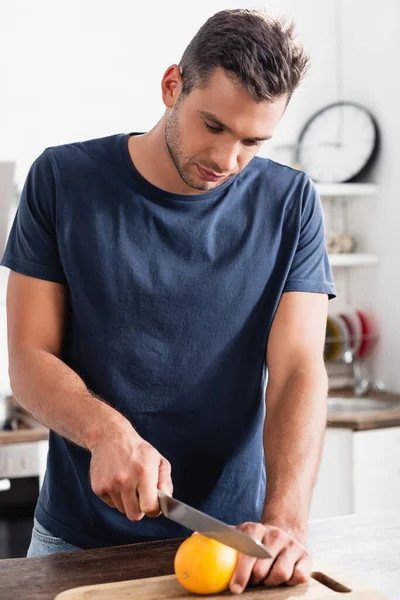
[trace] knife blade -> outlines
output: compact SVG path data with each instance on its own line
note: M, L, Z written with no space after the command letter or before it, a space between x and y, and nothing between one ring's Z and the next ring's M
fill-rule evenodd
M264 559L272 558L267 548L260 542L252 538L243 532L186 504L169 495L161 490L157 490L160 507L161 511L165 517L192 530L200 533L235 549L244 554L254 557Z

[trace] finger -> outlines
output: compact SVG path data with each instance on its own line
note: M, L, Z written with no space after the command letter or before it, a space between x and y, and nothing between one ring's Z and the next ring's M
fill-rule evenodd
M300 557L301 549L294 541L290 541L281 551L276 558L268 575L264 580L264 585L270 587L277 586L288 581L292 578L295 564L296 564Z
M108 493L105 493L101 494L96 494L102 501L112 508L116 508L116 506L110 495Z
M166 493L172 496L173 494L173 486L171 478L171 466L168 460L162 457L160 462L158 474L158 478L157 487Z
M256 558L245 555L246 554L239 553L235 569L230 581L230 589L232 593L237 594L241 593L248 583L257 560ZM245 522L236 528L244 532L254 539L261 541L264 533L265 529L261 524L253 523L249 523ZM262 562L271 562L270 560Z
M95 494L105 503L112 508L117 508L120 512L125 513L123 505L118 494L112 494L111 492L105 491L103 487L94 486L91 480L92 489Z
M293 574L287 583L290 586L292 586L307 582L309 580L311 572L311 556L308 554L298 560L294 567Z
M158 473L158 477L157 488L161 490L167 494L171 496L173 495L173 487L171 479L171 466L169 462L165 459L161 457ZM162 514L161 508L155 516L157 517Z
M249 581L252 570L255 564L257 559L243 554L239 553L235 569L230 581L230 591L234 594L240 594L245 588Z
M250 580L251 584L256 585L265 580L271 570L274 563L275 559L283 549L290 539L288 535L278 528L270 526L263 533L262 542L268 549L271 555L272 559L260 559L255 563Z
M117 502L121 508L121 512L125 514L130 521L138 521L142 519L144 515L140 509L139 501L133 481L128 473L120 473L114 480L112 488L108 493L114 502Z
M125 514L124 506L119 494L117 494L107 493L103 495L101 499L113 508L115 508L120 512L124 514Z
M138 495L135 489L131 487L123 487L120 491L125 513L129 520L133 521L137 521L141 520L144 516L144 512L140 509L139 499Z
M160 513L160 509L157 491L159 464L159 458L157 462L153 461L146 464L141 473L137 487L137 491L139 498L139 502L140 510L149 517L155 517Z

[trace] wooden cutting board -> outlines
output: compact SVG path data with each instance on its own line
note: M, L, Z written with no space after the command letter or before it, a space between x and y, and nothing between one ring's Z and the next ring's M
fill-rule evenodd
M248 588L239 596L226 592L216 595L198 596L210 600L216 600L227 597L238 598L243 596L248 600L293 600L297 598L304 600L356 600L386 600L385 596L381 593L370 589L355 579L352 575L324 565L323 567L315 569L308 583L299 585L294 587L282 586L274 588ZM187 591L179 584L174 575L164 576L80 587L71 589L58 594L55 600L173 600L177 599L186 600L193 600L196 596Z

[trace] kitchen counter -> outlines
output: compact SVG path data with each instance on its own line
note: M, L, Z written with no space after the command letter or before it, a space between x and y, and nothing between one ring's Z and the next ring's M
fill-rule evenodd
M12 396L8 396L7 399L11 405L10 411L12 419L17 422L17 428L12 430L0 430L0 445L17 444L47 440L49 435L49 430L35 419L32 415L20 407L18 405Z
M346 412L328 412L328 427L348 428L357 431L400 426L400 407L394 408L382 408L382 410ZM395 403L400 401L400 394L384 392L377 392L373 391L366 395L366 398L371 397ZM351 389L338 389L334 390L330 390L329 397L336 397L357 398Z
M49 432L47 428L43 427L39 427L34 429L18 429L11 431L0 431L0 445L16 444L46 440L48 439Z
M78 586L171 574L173 570L173 559L175 553L182 539L66 553L42 557L0 560L0 600L52 600L59 592ZM309 544L315 559L337 566L343 570L351 572L366 584L386 594L388 600L398 600L400 587L400 512L393 512L339 517L311 522Z

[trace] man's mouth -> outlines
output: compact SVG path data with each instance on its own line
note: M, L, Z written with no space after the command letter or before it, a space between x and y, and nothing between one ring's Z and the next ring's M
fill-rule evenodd
M220 180L224 178L225 177L224 175L220 175L206 169L197 164L196 165L196 166L202 179L215 182Z

